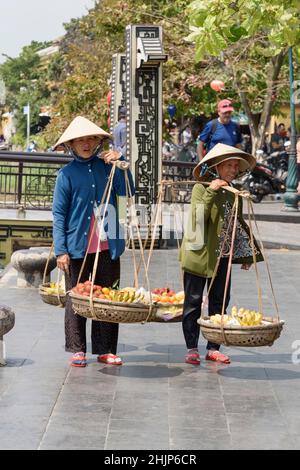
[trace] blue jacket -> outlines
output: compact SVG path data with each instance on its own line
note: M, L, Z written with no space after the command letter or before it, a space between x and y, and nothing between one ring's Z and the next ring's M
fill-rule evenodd
M84 257L86 251L94 205L99 206L112 166L106 164L99 157L95 157L91 160L87 161L74 160L59 171L54 192L53 209L53 227L54 249L56 256L67 254L73 259L79 259ZM110 200L104 227L108 240L111 259L119 259L125 248L124 234L119 224L117 204L117 196L126 196L124 171L116 168ZM132 192L134 195L134 187L131 173L128 174Z

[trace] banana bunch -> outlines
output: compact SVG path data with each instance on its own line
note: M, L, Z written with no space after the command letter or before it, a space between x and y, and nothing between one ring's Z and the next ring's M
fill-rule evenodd
M220 325L222 321L222 315L218 314L216 314L211 316L210 317L210 321L214 324L216 325ZM231 317L227 315L224 315L223 318L223 323L226 324L231 320Z
M236 319L242 327L243 326L255 326L260 325L262 324L263 316L261 313L254 310L250 311L249 309L240 308L239 310L235 305L233 308L232 306L232 317Z
M52 283L54 282L50 283L50 287L48 287L44 288L44 290L47 294L54 295L65 295L65 289L62 283Z
M137 290L133 288L125 288L118 291L114 290L111 290L108 295L109 299L110 300L123 303L146 303L145 300L145 294L142 290L142 289Z

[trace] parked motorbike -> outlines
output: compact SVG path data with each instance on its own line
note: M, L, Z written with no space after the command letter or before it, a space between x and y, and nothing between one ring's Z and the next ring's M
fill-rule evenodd
M285 192L288 166L288 155L285 151L279 152L274 152L269 155L262 155L261 150L257 157L257 162L255 168L240 179L239 184L242 188L250 192L254 203L260 203L263 197L269 194L279 194Z

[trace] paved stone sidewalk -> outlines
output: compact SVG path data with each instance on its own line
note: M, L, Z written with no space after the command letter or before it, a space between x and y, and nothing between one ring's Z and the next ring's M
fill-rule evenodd
M70 369L67 364L68 354L64 353L63 310L41 303L36 290L21 290L9 287L13 284L13 277L4 279L0 285L0 301L10 306L16 311L16 326L6 337L8 366L0 369L0 449L147 449L183 450L194 449L300 449L300 364L292 364L293 342L300 339L299 306L300 302L299 283L300 252L269 251L269 255L280 309L287 323L281 337L272 348L238 348L225 350L231 355L232 365L220 366L202 361L200 369L183 363L185 350L180 324L120 325L120 351L125 363L119 368L98 364L90 354L87 369ZM179 289L180 283L176 250L155 251L151 275L153 287L165 285ZM254 272L245 273L234 267L232 304L256 307ZM129 252L123 258L123 286L131 283L131 258ZM269 291L263 291L266 313L273 314ZM205 354L205 343L201 337L201 355Z

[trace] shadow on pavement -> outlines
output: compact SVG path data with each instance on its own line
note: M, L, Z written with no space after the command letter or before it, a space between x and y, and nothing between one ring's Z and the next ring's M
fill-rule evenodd
M154 379L169 378L177 376L183 373L185 371L182 369L177 367L171 368L161 365L127 365L127 364L117 368L106 367L98 371L106 375L135 378L148 379Z
M34 364L36 362L32 360L27 358L6 358L6 368L13 368L22 367Z

